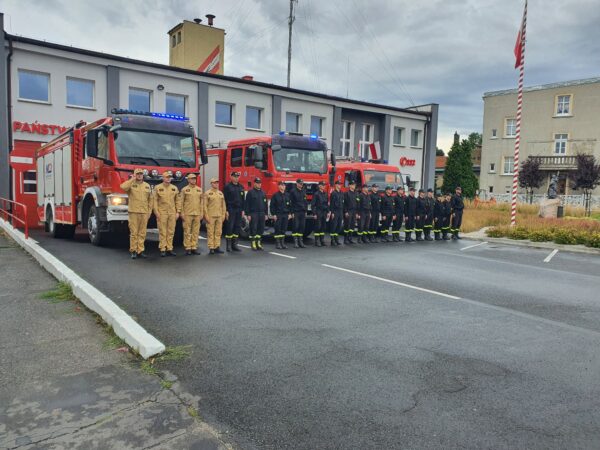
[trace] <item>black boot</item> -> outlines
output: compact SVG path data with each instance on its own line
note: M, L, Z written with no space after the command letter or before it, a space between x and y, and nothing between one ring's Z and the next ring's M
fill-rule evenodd
M326 246L325 240L325 236L323 232L320 236L321 247L322 246Z
M303 242L303 236L299 236L298 239L298 244L300 248L306 248L306 247Z
M349 234L348 237L348 242L349 244L353 244L355 243L352 239L352 234Z
M276 245L276 249L281 249L283 248L281 244L281 238L277 237L276 239L275 237Z
M445 228L442 232L442 239L445 240L450 240L450 238L448 236L448 232Z
M226 250L227 252L231 252L232 250L232 239L230 238L226 238Z
M315 236L314 239L314 246L319 247L321 246L320 236Z
M300 248L299 242L299 238L296 236L294 236L294 248Z
M434 232L435 240L435 241L439 241L442 240L441 235L440 237L440 232Z
M417 231L416 234L416 241L422 241L424 240L422 236L422 231Z
M232 241L231 245L231 249L236 252L241 252L241 249L238 247L237 242L237 238L233 238Z
M381 242L387 242L385 243L389 242L389 239L387 234L383 234L381 237Z
M452 230L452 240L457 240L457 235L458 233L456 231Z
M137 259L137 253L135 252L131 252L130 255L131 259Z
M428 228L429 229L425 230L425 240L429 241L433 241L433 238L431 236L431 230Z
M280 244L282 249L286 249L288 248L285 244L285 236L284 236L280 238Z
M461 236L460 238L459 231L460 230L457 230L456 233L456 239L460 240L461 239L463 238Z

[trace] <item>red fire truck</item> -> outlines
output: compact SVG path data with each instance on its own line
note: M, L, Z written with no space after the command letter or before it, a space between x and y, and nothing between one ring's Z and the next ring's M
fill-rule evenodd
M204 189L211 189L207 182L213 177L219 177L221 190L229 180L229 174L234 171L240 171L240 182L246 190L252 189L254 177L262 178L262 187L269 201L273 194L278 191L278 181L285 181L288 191L295 187L297 178L303 179L309 203L320 181L328 183L328 164L326 143L315 136L306 136L299 134L281 132L277 135L256 137L229 141L225 148L211 148L207 150L208 162L200 171L205 184ZM314 216L308 211L305 234L309 235L314 227ZM267 221L265 235L273 233L272 223ZM247 223L242 223L242 234L247 235ZM335 168L335 158L332 153L330 162Z
M397 187L404 187L405 183L400 170L397 166L391 165L381 160L358 161L348 158L338 157L337 164L333 173L331 173L332 168L330 166L331 179L338 180L342 183L342 190L347 190L350 181L354 181L359 187L366 183L370 186L377 183L382 194L384 192L384 188L388 185L392 186L395 194ZM407 179L407 185L411 180Z
M173 183L180 188L187 184L185 177L190 172L198 173L200 164L206 162L206 151L202 142L196 138L193 127L186 117L169 114L140 112L125 110L113 110L112 115L88 124L81 121L39 149L36 156L37 178L37 211L39 220L54 237L72 237L78 225L87 230L92 245L102 245L110 235L127 234L128 197L120 188L120 184L129 178L135 167L144 167L144 180L153 186L160 183L162 171L171 170L174 175Z

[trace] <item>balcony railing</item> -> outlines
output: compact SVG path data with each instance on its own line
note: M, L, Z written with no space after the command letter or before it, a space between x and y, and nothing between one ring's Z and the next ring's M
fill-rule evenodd
M556 155L558 156L529 156L530 159L537 160L540 162L540 170L572 170L577 168L576 156Z

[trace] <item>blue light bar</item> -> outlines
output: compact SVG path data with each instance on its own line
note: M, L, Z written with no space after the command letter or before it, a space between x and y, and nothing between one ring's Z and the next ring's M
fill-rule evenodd
M318 135L316 134L311 134L310 137L312 139L318 139Z
M280 131L279 134L281 136L285 136L285 131Z
M110 112L113 114L119 115L121 114L136 115L152 117L163 118L174 120L185 121L189 121L189 118L184 116L172 114L153 112L140 111L124 109L119 109L115 108Z

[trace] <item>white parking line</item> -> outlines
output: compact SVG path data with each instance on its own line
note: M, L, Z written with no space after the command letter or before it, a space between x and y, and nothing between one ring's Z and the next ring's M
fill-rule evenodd
M251 246L240 244L236 244L240 247L241 247L249 249L251 248Z
M462 298L455 296L440 292L400 282L379 277L372 275L343 268L326 264L322 264L322 266L337 270L346 272L380 281L386 282L392 284L409 288L441 296L452 299L459 300Z
M462 251L479 246L489 243L486 241L483 242L469 246L461 248L460 251Z
M557 254L559 250L558 249L554 249L543 261L545 263L551 262L549 261Z
M297 257L283 254L275 252L268 252L273 255L274 255L291 259L297 259Z

